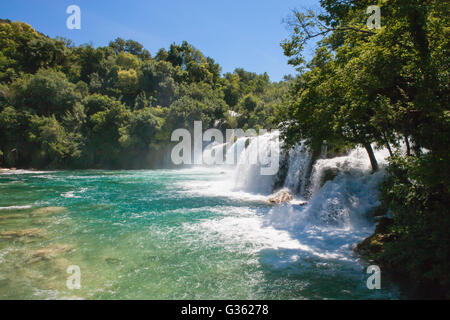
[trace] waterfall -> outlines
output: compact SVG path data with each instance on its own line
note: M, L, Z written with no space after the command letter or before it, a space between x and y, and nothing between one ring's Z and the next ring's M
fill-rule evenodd
M261 194L270 194L272 193L275 180L278 169L272 174L264 174L264 169L276 162L276 167L279 168L280 147L278 131L250 138L247 148L239 155L237 164L234 175L235 189L243 191Z
M339 175L345 174L351 176L356 176L367 175L371 173L372 169L370 161L366 151L364 148L356 148L347 155L345 156L328 159L318 159L313 166L310 182L310 194L314 196L326 182L334 179ZM382 169L387 163L387 159L389 155L388 151L386 149L376 150L375 155Z
M233 181L234 189L236 190L259 194L270 195L274 190L277 179L282 181L278 183L278 188L282 188L289 189L293 194L302 195L305 191L307 170L311 160L311 154L308 148L304 142L298 144L289 150L283 150L283 142L279 140L280 135L278 130L255 137L242 137L233 142L229 142L224 144L217 144L213 143L206 147L203 154L204 162L210 165L212 161L212 154L221 153L225 154L224 161L224 165L233 169ZM273 174L262 174L262 170L268 167L275 162L277 162L277 168ZM278 173L278 168L283 172Z
M249 138L240 138L230 147L227 153L227 163L233 153L237 153L236 149L241 151L237 158L237 164L234 170L234 185L237 190L268 195L273 193L276 184L279 187L290 190L293 194L301 196L305 192L306 184L306 173L311 160L311 152L304 142L298 144L289 150L282 150L283 142L279 140L279 131L274 131L261 136ZM261 169L271 161L278 159L279 163L280 172L272 175L261 175ZM282 182L275 183L279 180Z
M289 219L300 219L303 224L305 215L310 219L319 219L321 223L335 225L348 225L363 213L379 204L378 199L378 185L384 175L383 167L386 165L389 154L385 149L378 150L374 148L376 157L381 167L380 173L372 174L370 161L364 148L356 148L344 156L332 158L325 158L326 149L322 150L323 156L314 162L309 178L307 168L311 168L312 152L304 141L289 149L283 150L283 141L279 141L280 132L275 131L255 137L242 137L233 142L222 144L210 144L205 150L204 154L205 160L213 151L225 154L225 166L232 171L229 182L233 191L241 191L253 194L268 196L281 189L288 189L298 200L307 199L309 204L302 210L302 215L296 214ZM261 175L261 170L269 165L270 161L277 161L279 166L279 172L271 175ZM279 215L284 216L277 210Z
M305 191L306 182L306 176L308 167L311 160L311 153L308 148L305 144L305 142L301 142L288 151L288 161L287 166L288 168L284 183L284 187L288 189L293 193L303 195Z
M235 165L238 161L241 155L245 149L245 145L248 140L248 139L252 139L254 138L245 137L241 137L236 140L231 146L231 147L227 149L225 157L225 163L231 165Z
M361 222L367 223L364 213L378 205L378 186L384 175L384 170L389 154L385 149L378 150L374 148L376 157L382 169L375 174L371 174L372 167L365 148L355 148L345 156L330 158L320 157L312 166L312 172L308 179L307 172L312 160L312 154L305 142L299 143L289 150L283 150L281 141L278 149L274 147L275 140L279 138L279 131L252 138L246 143L247 139L243 138L235 142L231 147L237 149L248 143L249 145L240 152L238 164L234 168L233 179L235 190L264 195L269 195L273 193L277 178L282 180L277 186L291 191L297 199L308 198L308 204L302 210L302 214L290 214L289 218L285 216L285 209L274 209L270 217L276 221L280 219L291 224L302 223L313 220L321 225L329 225L347 227L352 226ZM259 159L265 159L273 153L277 153L280 163L280 174L265 176L260 174L261 164L249 164L249 159L257 155Z
M227 147L230 143L223 143L221 144L214 142L205 147L203 153L202 157L204 165L217 165L216 160L216 156L217 156L222 159L223 157L226 153Z

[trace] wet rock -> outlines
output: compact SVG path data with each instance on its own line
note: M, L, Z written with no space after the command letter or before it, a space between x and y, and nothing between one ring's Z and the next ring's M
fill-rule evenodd
M279 204L290 203L294 198L292 194L289 190L281 190L274 195L270 197L267 201L270 204Z
M251 140L249 137L245 142L245 149L247 149L251 142Z
M371 217L383 217L387 215L388 209L386 209L383 205L379 205L381 206L378 206L368 212L368 216ZM381 220L380 218L379 220Z
M390 232L390 228L393 224L393 220L386 218L381 218L375 230L374 234L364 240L355 247L354 251L366 258L373 261L379 261L380 254L384 252L384 246L386 243L394 241L394 235Z
M289 155L285 150L282 150L282 151L280 155L281 162L280 160L280 165L275 181L274 186L274 190L277 190L283 188L287 175L289 167L289 161L288 163Z
M325 170L324 171L321 177L320 186L322 187L327 181L331 181L335 179L339 173L339 169L337 168L329 168Z
M308 203L309 202L300 200L297 200L289 202L294 206L298 206L302 207L308 204Z

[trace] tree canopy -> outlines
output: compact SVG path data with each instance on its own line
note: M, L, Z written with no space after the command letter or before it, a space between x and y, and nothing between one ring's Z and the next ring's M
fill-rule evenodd
M25 23L0 20L0 132L2 136L0 143L0 165L47 168L151 168L163 154L159 151L170 143L170 133L177 128L191 128L195 120L203 120L204 126L215 127L223 130L237 125L272 128L276 126L273 114L282 93L287 91L287 83L271 83L267 74L259 75L240 69L222 76L219 64L186 41L158 51L154 58L141 44L135 41L118 38L110 42L108 46L95 48L90 45L76 46L67 39L52 39L36 31ZM250 98L257 101L257 105L248 102ZM235 111L234 116L228 111Z
M288 102L279 114L284 137L291 145L303 139L316 148L324 142L335 149L362 146L368 151L374 172L379 166L373 152L372 147L386 147L391 155L387 178L382 189L383 205L392 212L394 221L389 238L398 240L374 258L402 272L410 274L419 282L435 283L449 289L450 259L449 233L450 221L447 208L450 195L448 181L450 177L449 158L450 117L449 106L449 9L448 2L437 0L392 0L384 1L350 0L340 1L322 0L319 12L295 10L286 21L292 31L292 36L281 44L292 65L296 66L299 73L290 91ZM381 25L379 29L369 29L366 23L369 16L366 10L370 5L378 5L381 10ZM306 44L317 39L315 55L310 61L306 61L304 51ZM421 251L419 259L413 255Z

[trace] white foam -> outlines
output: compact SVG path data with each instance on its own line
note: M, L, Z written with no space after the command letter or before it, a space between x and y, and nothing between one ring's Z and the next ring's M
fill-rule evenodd
M0 207L0 210L22 210L32 208L32 206L30 205L26 205L22 206L14 206Z
M179 170L176 172L180 175L194 178L195 180L180 181L175 183L175 185L183 190L180 192L189 195L209 197L218 197L227 198L240 201L249 201L264 202L268 199L266 196L249 192L238 190L235 189L233 178L234 171L223 167L198 167L189 169Z
M234 215L210 220L206 220L195 224L187 223L183 226L185 230L193 232L197 238L211 245L217 245L224 246L227 250L239 252L256 253L266 249L277 249L293 250L294 255L309 255L324 259L346 259L346 256L341 253L327 250L310 245L302 238L294 237L291 232L277 228L269 224L267 224L263 216L258 215L252 210L241 208L240 209L231 207L224 210L229 214L233 214L233 212L240 211L240 215Z
M233 177L235 190L264 195L271 195L277 174L268 175L263 173L264 168L268 168L272 163L276 161L278 166L278 162L280 155L280 151L281 145L279 141L279 131L275 131L251 139L247 148L243 150L239 158Z
M9 170L1 172L0 173L0 174L5 175L10 175L27 174L38 174L51 173L56 171L46 171L28 170L18 169L16 170Z
M80 190L76 190L67 192L61 194L62 197L67 198L81 198L83 197L79 195L75 195L75 193L83 193L89 189L87 188L81 188Z
M374 225L364 214L378 205L378 187L385 174L384 169L389 155L386 149L374 151L382 170L371 175L371 165L366 150L358 147L346 156L319 160L314 165L311 180L313 193L306 204L301 198L306 186L306 172L312 156L304 144L299 144L289 151L287 158L287 176L283 184L285 188L289 189L297 196L290 204L252 209L247 205L236 207L202 208L209 211L220 213L218 217L196 223L187 223L182 226L193 232L195 236L207 243L224 246L231 250L257 252L266 249L292 250L291 260L296 261L299 257L312 256L324 259L353 260L352 246L373 232ZM239 164L234 167L199 167L176 171L183 178L175 184L185 193L192 196L228 198L241 201L267 202L267 196L272 192L276 176L262 176L258 165L248 165L246 161L251 155L259 150L254 149L256 142L262 144L263 156L267 156L266 152L271 149L271 139L275 133L256 138L252 138L247 148L241 151ZM322 176L330 169L335 169L336 177L321 186ZM238 149L247 140L239 139L231 148Z
M365 149L363 148L356 148L347 155L345 156L328 159L320 159L315 162L311 177L311 186L310 191L312 196L313 195L318 192L321 186L321 179L327 170L332 170L338 173L346 173L356 175L369 175L372 169L370 160ZM385 167L387 163L387 159L389 156L388 149L375 150L375 156L381 168Z

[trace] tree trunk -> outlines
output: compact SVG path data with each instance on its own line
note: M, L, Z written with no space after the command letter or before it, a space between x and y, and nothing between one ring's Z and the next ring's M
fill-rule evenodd
M372 168L372 171L373 173L379 170L379 166L377 161L372 147L370 143L365 143L364 146L369 156Z
M410 156L411 154L411 149L409 141L408 136L405 136L404 139L406 145L407 151L407 156Z
M385 141L385 143L390 155L390 157L393 157L393 153L389 142L385 133L384 131L383 133L383 137Z

